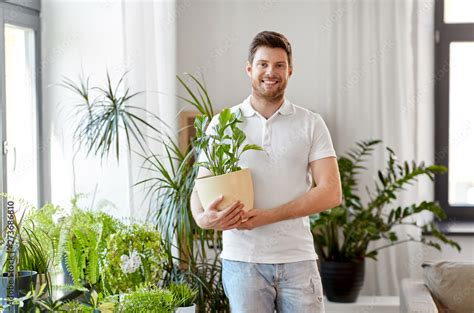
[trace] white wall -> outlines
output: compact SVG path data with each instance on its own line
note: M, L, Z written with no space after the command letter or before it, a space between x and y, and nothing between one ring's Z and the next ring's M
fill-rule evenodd
M200 1L179 0L177 5L183 8L177 22L178 58L178 73L187 72L196 74L202 70L215 106L220 109L239 103L251 93L251 83L245 72L245 63L247 59L249 43L259 31L268 30L280 32L287 36L292 45L293 51L294 71L288 85L287 96L294 103L322 113L324 118L325 108L325 99L318 99L318 88L322 87L320 81L325 79L318 72L319 65L318 60L324 60L324 55L330 52L319 42L327 42L327 33L324 28L330 20L328 1L276 1L272 0L256 1Z
M474 262L474 236L470 235L452 235L448 238L455 241L459 243L462 249L459 253L457 250L450 247L443 247L442 251L439 251L433 248L429 247L423 247L423 260L427 262L432 261L440 261L444 260L451 261L465 261Z
M103 86L106 81L106 70L111 74L112 80L116 82L125 71L131 70L125 79L124 88L129 87L131 92L146 91L131 104L144 108L161 117L172 127L176 117L175 82L175 61L176 49L175 36L174 1L126 1L117 0L95 1L61 0L43 0L41 13L42 31L42 60L44 119L46 150L50 157L51 187L49 201L66 206L73 194L82 193L89 195L83 202L86 207L95 199L95 207L102 200L108 200L117 207L111 212L123 217L143 218L147 210L147 203L143 203L143 194L138 187L131 187L143 178L142 159L134 154L128 157L125 141L121 141L120 164L113 156L101 162L97 157L87 157L81 152L74 158L72 134L74 130L75 117L71 112L74 106L74 95L65 89L57 86L65 76L76 80L81 73L91 77L91 85ZM157 152L157 145L151 147Z

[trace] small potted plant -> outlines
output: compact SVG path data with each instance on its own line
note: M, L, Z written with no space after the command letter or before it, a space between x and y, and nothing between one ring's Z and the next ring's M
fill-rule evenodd
M0 278L0 304L5 305L10 305L17 311L19 303L7 303L11 300L23 298L20 302L27 302L30 300L24 297L36 284L38 273L48 276L48 269L50 260L45 253L40 241L31 228L25 227L24 218L25 214L24 212L18 221L14 212L10 221L0 237L0 269L2 269L2 275ZM1 194L2 198L11 199L7 194ZM23 206L26 202L19 200Z
M147 282L156 282L161 279L163 271L163 263L166 257L162 244L162 239L160 233L152 227L148 225L133 224L111 235L108 241L105 256L103 272L107 278L105 282L106 289L113 294L127 292Z
M316 248L321 264L321 275L323 287L329 300L336 302L355 302L364 280L365 258L377 259L378 250L409 241L419 242L441 250L440 244L424 237L418 238L398 238L396 231L396 225L409 225L420 228L424 233L429 232L442 243L447 244L459 250L459 245L441 233L433 222L422 226L408 219L414 215L425 210L433 213L434 217L438 220L444 219L446 216L443 210L436 202L424 201L404 207L398 206L389 207L397 198L397 193L404 190L421 176L426 176L433 180L435 175L446 171L445 167L436 165L427 166L423 163L409 162L400 163L397 159L393 150L387 147L388 156L386 171L378 170L378 180L375 184L375 191L367 189L369 193L369 199L368 203L362 203L361 198L358 194L358 183L357 176L364 168L363 164L380 140L357 142L357 148L351 150L347 156L340 157L338 161L343 194L343 203L336 208L311 216L311 227ZM389 242L374 248L369 248L369 242L385 239Z
M244 210L249 210L253 208L253 202L254 198L253 189L253 184L250 169L246 168L242 169L239 165L239 161L243 153L250 150L263 150L260 146L253 144L244 144L246 137L245 133L237 126L241 121L241 114L240 110L233 112L227 107L219 115L215 123L209 124L209 118L206 114L197 116L195 121L196 135L194 145L202 157L198 161L195 165L208 169L213 175L196 179L196 188L204 208L209 207L210 203L222 194L224 197L218 208L223 209L236 200L240 200L244 205ZM212 129L207 130L208 126Z
M172 283L168 288L174 296L175 302L175 313L193 313L196 311L196 307L195 302L198 292L197 290L192 288L186 284L178 284Z
M151 284L144 284L135 290L123 296L123 298L120 302L118 312L124 313L135 312L152 312L173 313L175 302L174 294L170 291L165 289L161 289Z

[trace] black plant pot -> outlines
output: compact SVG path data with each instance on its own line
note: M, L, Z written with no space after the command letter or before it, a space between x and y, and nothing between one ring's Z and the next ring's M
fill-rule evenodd
M16 298L26 295L31 289L31 287L36 285L37 272L33 271L28 271L22 270L17 273L17 275L13 281L13 296ZM8 273L4 273L0 279L0 298L2 299L1 304L7 304L7 299L9 295L7 291L9 280ZM14 307L11 311L7 310L7 312L18 312L18 308Z
M365 267L365 261L355 262L345 262L325 261L321 260L321 276L323 288L329 301L336 302L342 302L347 303L356 301L364 281Z

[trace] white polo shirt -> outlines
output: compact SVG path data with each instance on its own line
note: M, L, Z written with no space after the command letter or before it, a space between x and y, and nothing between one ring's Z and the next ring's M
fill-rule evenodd
M312 188L312 180L309 171L309 163L315 160L336 156L328 129L320 115L291 103L286 99L281 107L267 120L251 107L250 96L240 104L231 108L232 112L241 109L243 122L239 126L245 133L247 137L245 143L257 144L263 147L265 151L256 151L252 150L244 152L238 166L250 168L253 181L255 198L253 207L261 209L270 209L289 202L299 197ZM258 263L285 263L317 259L309 223L309 217L302 217L258 227L252 230L228 230L223 232L223 250L220 258L239 261ZM217 120L215 116L207 130L211 131Z

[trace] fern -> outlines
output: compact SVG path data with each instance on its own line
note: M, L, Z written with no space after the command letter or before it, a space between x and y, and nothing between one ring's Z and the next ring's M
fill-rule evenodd
M99 226L93 227L94 231L89 231L88 236L88 245L89 249L88 260L87 273L88 279L91 285L94 285L98 283L99 279L99 245L102 234L102 229L101 225Z
M81 285L83 276L82 275L82 269L79 264L78 259L80 256L76 250L74 245L72 241L69 241L65 243L65 249L66 261L65 259L66 267L67 269L72 278L75 285Z

